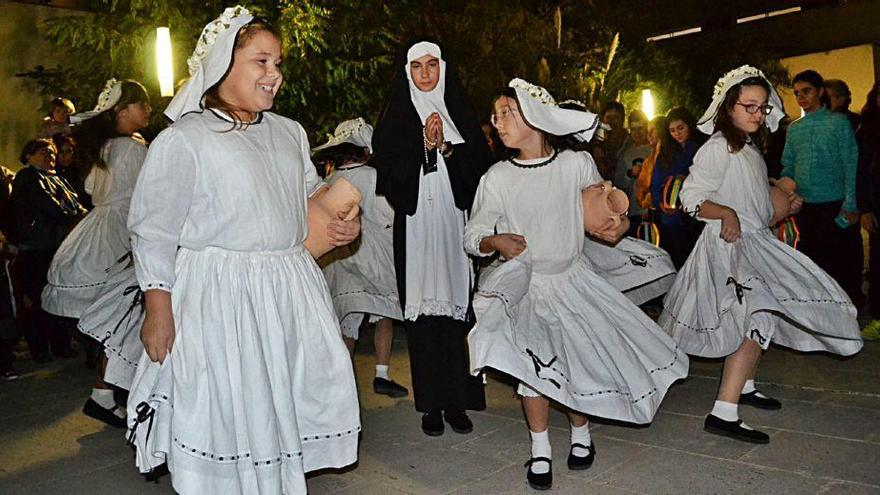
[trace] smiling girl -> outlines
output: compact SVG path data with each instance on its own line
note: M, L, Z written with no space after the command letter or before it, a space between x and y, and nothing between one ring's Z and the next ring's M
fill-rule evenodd
M235 6L207 26L189 63L192 77L165 112L175 123L160 134L151 147L133 198L129 223L137 278L145 296L146 315L141 334L147 356L141 360L129 402L130 424L137 427L139 414L150 408L159 419L136 431L141 469L166 459L177 493L269 494L306 492L304 472L352 464L356 459L359 414L352 368L322 273L302 244L307 235L306 200L323 186L313 166L305 132L298 123L268 111L282 83L281 44L272 26L254 19L246 9ZM327 232L338 246L352 241L359 233L359 222L332 221Z
M768 227L774 212L764 159L754 141L765 126L774 131L784 114L780 98L759 69L745 65L724 75L716 85L714 99L699 123L702 131L713 134L694 157L694 163L680 193L684 210L707 224L669 293L659 323L688 354L711 358L726 357L720 387L711 413L705 418L705 431L753 443L769 443L769 436L744 424L738 416L738 403L766 409L779 409L782 404L756 390L753 380L761 353L771 342L800 351L827 351L851 356L862 348L854 306L839 285L806 256L775 238ZM792 214L798 209L802 199L792 195Z

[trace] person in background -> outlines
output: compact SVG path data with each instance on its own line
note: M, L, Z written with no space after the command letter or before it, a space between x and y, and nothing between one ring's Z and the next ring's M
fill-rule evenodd
M805 115L789 126L782 158L783 171L780 176L792 178L797 183L797 193L804 198L804 206L797 218L800 231L799 249L830 275L843 287L856 307L860 309L864 301L861 286L863 250L859 226L859 216L856 200L856 176L858 157L857 143L850 124L844 115L828 110L823 78L816 71L808 70L796 75L793 80L794 94Z
M630 229L627 235L634 236L641 221L643 211L638 201L635 190L635 182L645 161L651 153L652 147L648 138L648 119L641 110L632 110L628 117L628 134L620 154L612 182L614 186L626 192L630 201L628 216L630 220Z
M596 154L597 166L602 177L606 180L610 180L614 178L621 153L628 139L629 134L624 126L624 120L626 115L624 105L617 101L607 101L600 110L600 121L609 128L600 146L602 151Z
M43 120L38 136L40 138L51 138L57 134L67 135L71 133L70 120L70 116L76 112L75 107L69 99L62 97L56 97L50 102L50 106L48 114Z
M843 81L839 79L825 79L824 84L825 92L829 102L829 109L833 112L844 114L848 119L853 130L856 131L859 127L861 121L861 117L858 113L852 112L849 108L852 101L851 93L847 84Z
M866 102L861 111L861 123L856 135L859 148L859 157L857 177L857 205L860 212L861 227L869 234L869 263L867 278L869 284L868 293L868 307L873 319L863 330L862 334L865 339L880 340L880 230L876 211L880 206L880 82L876 82L868 94Z

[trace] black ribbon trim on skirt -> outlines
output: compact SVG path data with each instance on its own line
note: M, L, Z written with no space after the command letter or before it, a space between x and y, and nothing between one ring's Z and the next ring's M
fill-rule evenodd
M129 429L129 433L127 441L128 445L133 446L135 441L136 431L139 425L148 422L146 435L144 444L147 444L153 425L154 417L156 410L149 405L146 401L145 401L138 404L136 408L137 416L134 425Z
M139 313L143 314L145 310L143 292L137 284L136 285L128 286L123 292L123 297L128 296L133 293L134 293L130 306L111 332L101 341L101 345L104 345L111 336L115 335L123 323L129 322L136 308L140 309Z
M739 304L743 304L744 291L750 291L753 289L743 284L738 283L736 279L732 277L728 277L726 284L727 285L733 284L735 287L735 291Z
M551 367L556 360L558 356L554 356L549 362L545 363L540 360L532 350L527 348L526 351L529 356L532 360L535 370L536 376L541 379L546 380L552 383L557 389L561 389L561 385L555 380L551 378L544 377L540 375L542 368L552 369Z
M647 265L647 259L643 257L636 255L631 255L629 258L632 265L642 267L646 267Z

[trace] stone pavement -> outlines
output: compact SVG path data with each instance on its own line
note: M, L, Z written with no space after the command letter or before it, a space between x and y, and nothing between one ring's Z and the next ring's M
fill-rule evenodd
M758 379L761 390L784 401L781 412L742 407L742 418L772 435L770 445L756 446L702 433L702 418L712 404L720 370L719 361L692 361L690 378L672 388L653 424L647 428L595 422L592 429L598 457L592 469L570 473L565 466L568 432L563 413L552 413L551 439L555 456L553 493L560 494L787 494L880 494L880 343L868 343L862 353L848 360L822 354L804 355L773 348L766 354ZM523 466L528 457L528 435L512 387L491 376L487 388L488 410L471 414L476 429L469 436L448 432L437 439L423 435L410 399L391 399L373 394L369 333L360 344L355 360L360 384L363 429L358 466L339 472L318 473L309 477L310 494L470 494L529 493ZM168 475L149 483L135 472L132 452L125 444L122 433L83 416L79 411L90 389L92 372L83 367L81 359L69 359L36 369L30 361L20 361L21 380L0 384L0 494L173 494ZM391 376L409 387L408 362L401 330L395 341Z

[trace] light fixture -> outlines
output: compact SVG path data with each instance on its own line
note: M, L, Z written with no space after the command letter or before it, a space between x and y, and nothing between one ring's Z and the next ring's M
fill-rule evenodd
M641 99L641 107L642 111L650 121L655 117L655 104L652 93L650 89L643 89Z
M156 61L160 86L161 97L170 97L174 95L174 83L172 53L172 48L170 36L170 32L168 27L158 27L156 31Z

